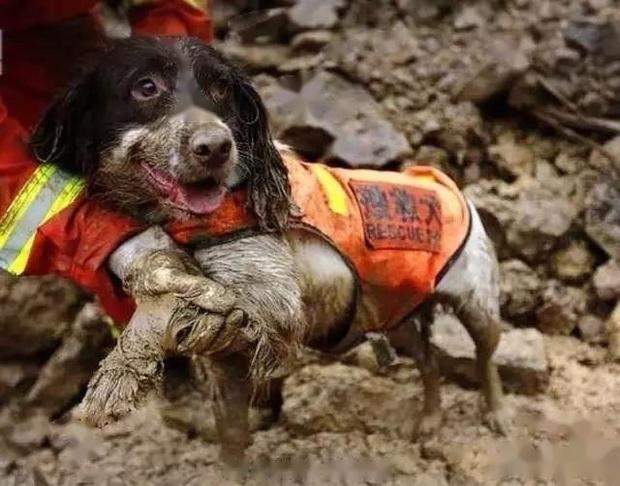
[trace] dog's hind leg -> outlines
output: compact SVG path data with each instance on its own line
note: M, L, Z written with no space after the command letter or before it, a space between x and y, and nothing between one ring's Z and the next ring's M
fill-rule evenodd
M500 339L501 333L501 325L498 319L472 297L471 301L454 306L455 313L464 325L475 343L478 373L481 381L482 389L487 408L486 420L491 428L503 434L507 434L509 427L509 418L503 404L503 394L501 381L497 367L492 358Z
M502 387L497 368L492 359L499 342L501 334L501 327L499 309L499 267L492 243L486 234L479 216L471 204L472 226L470 235L460 255L438 285L436 291L437 297L450 304L475 343L477 366L488 413L487 418L491 427L501 433L507 433L509 426L509 415L504 407Z
M429 437L440 427L442 420L440 387L441 383L440 370L435 351L430 342L430 327L433 320L434 300L431 298L418 309L404 323L389 334L390 342L399 352L412 357L421 376L424 396L422 408L415 418L411 435L415 438Z

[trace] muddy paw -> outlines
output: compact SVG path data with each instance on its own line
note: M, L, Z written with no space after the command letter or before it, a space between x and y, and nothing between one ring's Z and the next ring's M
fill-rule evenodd
M116 368L108 369L103 365L97 372L89 384L86 394L75 413L78 419L91 426L101 427L114 422L134 411L140 406L150 391L157 386L154 379L155 372L147 380L144 375L136 373L129 369L123 368Z
M505 436L509 435L512 428L512 416L511 409L505 406L504 406L492 411L488 411L485 415L485 422L492 431Z
M433 436L439 429L443 421L443 414L439 411L428 413L421 413L414 426L413 435L413 439L416 440L427 438Z

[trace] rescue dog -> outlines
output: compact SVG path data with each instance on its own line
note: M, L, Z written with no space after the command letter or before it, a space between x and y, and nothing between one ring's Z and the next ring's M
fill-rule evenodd
M152 224L185 223L199 227L202 218L207 228L230 225L231 214L248 213L253 222L218 238L203 230L188 248L206 275L236 292L239 307L247 314L250 333L241 328L233 351L212 353L207 349L187 346L187 341L197 330L181 326L173 337L179 352L194 355L203 350L214 370L220 439L228 450L243 450L249 443L247 414L252 388L265 383L290 362L301 344L340 352L382 322L390 321L390 328L383 328L396 347L414 357L424 385L424 403L416 431L427 434L440 423L439 368L428 339L432 308L437 301L451 305L475 343L479 375L489 424L503 432L507 426L500 379L492 357L500 338L498 268L495 252L476 211L443 175L422 168L422 186L417 186L412 175L363 171L336 171L303 164L289 149L277 149L268 127L267 114L260 97L240 70L211 48L194 39L141 39L124 40L111 47L85 76L67 90L48 111L30 139L36 157L87 177L92 197L100 198L114 207ZM425 254L424 271L430 274L424 295L410 295L406 274L394 288L383 288L372 280L389 281L402 262L404 268L410 251ZM328 211L356 224L334 224L342 237L342 228L362 227L362 234L352 235L363 258L352 257L316 227L326 224ZM313 226L299 200L305 189L303 177L294 184L297 171L313 173L309 201L327 205ZM442 261L435 258L451 223L461 235ZM393 229L369 228L395 211L398 203L400 221ZM452 211L434 191L445 191L453 206ZM449 223L449 215L461 214L461 221ZM360 258L374 265L355 266ZM414 234L413 243L406 243L407 234Z

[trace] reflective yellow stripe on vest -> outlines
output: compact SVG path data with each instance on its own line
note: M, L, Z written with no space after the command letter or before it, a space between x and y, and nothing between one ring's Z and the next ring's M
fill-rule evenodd
M20 191L9 207L4 215L0 216L0 267L16 275L23 273L27 264L38 227L42 225L72 203L77 198L84 187L84 183L80 178L71 176L50 164L41 164L36 170Z
M328 206L332 212L342 216L349 216L349 211L347 203L347 194L338 180L324 167L318 164L310 166L315 174L324 191L327 200Z

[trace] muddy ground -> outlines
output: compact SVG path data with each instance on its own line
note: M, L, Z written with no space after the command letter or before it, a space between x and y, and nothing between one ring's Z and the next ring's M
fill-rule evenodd
M515 414L512 435L500 438L481 424L478 392L461 379L444 382L444 424L437 436L415 443L409 433L422 397L418 374L408 360L401 358L386 369L378 369L364 353L345 364L310 364L292 375L285 384L283 413L278 421L254 433L246 470L233 472L221 466L212 437L208 403L193 400L184 408L172 408L156 400L135 416L101 431L89 430L71 419L71 407L80 399L80 387L112 341L106 321L81 291L54 279L16 281L0 274L0 485L136 484L479 485L616 485L620 474L620 294L620 144L616 122L620 97L619 3L609 0L521 0L460 2L447 0L216 1L219 47L250 69L265 99L276 135L308 156L339 164L397 169L422 161L450 172L479 207L499 251L502 273L502 313L507 329L534 329L541 345L521 356L518 343L508 354L508 367L522 378L505 400ZM25 339L10 331L18 326L31 330ZM527 387L533 368L540 383ZM267 15L252 13L256 7L271 8ZM443 349L447 357L459 350Z
M450 384L444 386L445 423L438 435L420 444L403 435L414 419L414 409L420 405L421 391L418 376L408 362L380 377L364 369L338 364L323 366L310 365L287 382L284 414L279 423L254 434L254 442L248 452L247 471L232 473L219 464L217 446L194 434L163 424L155 403L128 420L102 431L93 431L73 422L51 424L44 418L33 418L18 425L3 426L3 438L11 447L2 449L2 484L22 484L199 485L205 484L404 485L531 485L616 484L620 454L620 366L606 363L604 350L586 345L571 337L547 337L546 342L553 372L547 393L534 397L509 395L506 400L515 412L515 425L511 438L499 437L480 424L478 392Z

